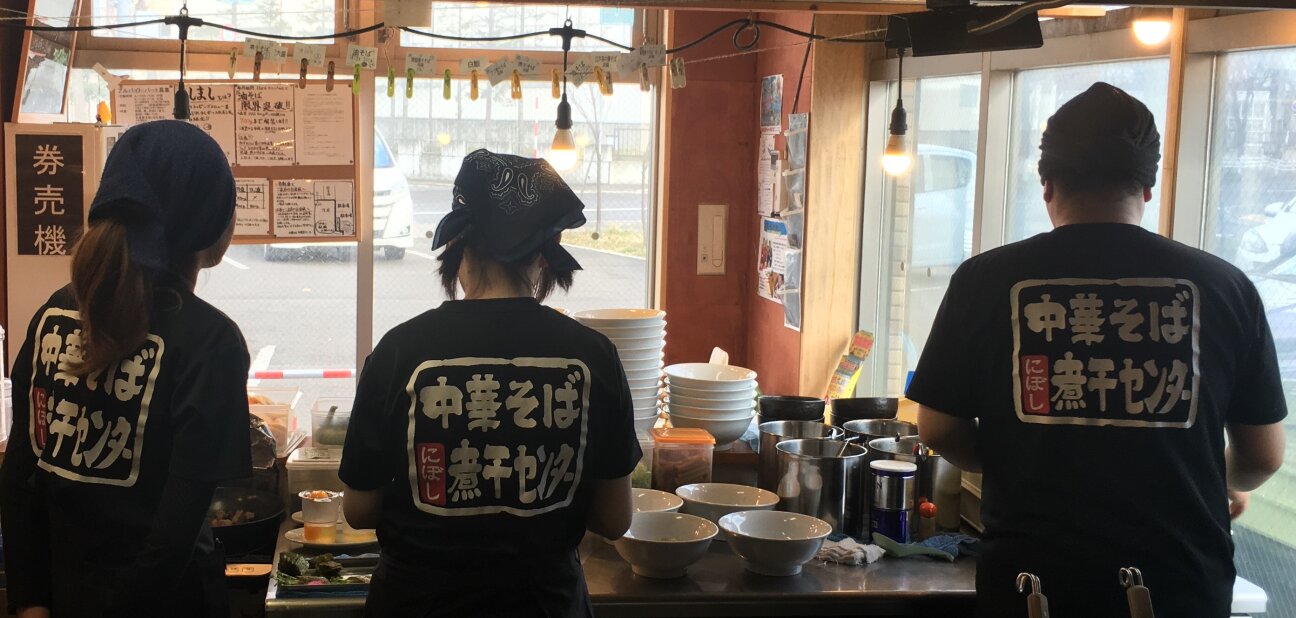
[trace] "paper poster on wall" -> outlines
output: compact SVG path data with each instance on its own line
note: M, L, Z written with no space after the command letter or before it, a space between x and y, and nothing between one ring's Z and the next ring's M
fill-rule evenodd
M69 255L83 228L85 202L83 181L84 163L84 143L81 135L31 134L16 134L14 138L14 150L10 154L15 164L14 192L16 197L17 255Z
M760 117L760 126L763 133L779 133L782 129L783 75L778 75L762 77L761 84Z
M299 165L352 165L354 161L353 134L352 122L354 98L349 89L335 88L329 93L323 85L314 85L296 91L295 114L296 160Z
M187 86L190 98L190 122L211 136L221 147L231 165L235 164L235 126L234 87L230 85L195 84Z
M782 303L781 292L784 287L787 266L788 234L786 223L779 219L762 217L757 267L758 281L758 295L769 300Z
M136 85L124 84L117 90L114 123L126 126L131 126L147 122L174 118L174 85Z
M273 194L274 216L274 235L278 237L309 236L350 236L355 234L355 210L353 185L352 181L328 180L293 180L275 180Z
M777 171L779 167L779 153L775 146L774 134L762 134L758 150L759 158L757 163L758 171L757 177L758 215L769 216L775 214L778 203L777 194L779 186Z
M236 163L241 166L274 166L291 165L295 162L294 111L294 86L285 84L236 85Z
M235 180L236 194L236 215L235 234L239 236L264 236L270 234L270 183L268 179L256 178L239 178Z

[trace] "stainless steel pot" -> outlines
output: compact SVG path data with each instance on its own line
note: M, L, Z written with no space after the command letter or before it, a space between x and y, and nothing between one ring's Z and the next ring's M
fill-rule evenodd
M903 436L915 436L919 433L916 424L896 420L874 419L861 419L849 421L843 424L847 440L852 441L862 446L867 446L871 441L882 438L895 438ZM873 500L874 487L872 475L869 465L871 461L886 458L870 449L863 464L863 500L866 527L872 525L867 521Z
M772 421L759 424L760 437L757 472L758 478L757 487L776 492L779 480L778 456L776 445L781 441L793 439L827 439L840 440L844 434L843 430L816 421Z
M779 465L779 481L776 491L780 498L779 509L818 517L831 525L835 531L864 539L867 522L864 499L866 447L828 439L793 439L779 442L776 446Z

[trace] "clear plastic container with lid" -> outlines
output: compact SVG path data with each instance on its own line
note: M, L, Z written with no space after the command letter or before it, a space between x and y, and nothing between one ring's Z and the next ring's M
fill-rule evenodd
M704 429L694 428L655 428L651 433L654 444L652 463L652 488L673 493L681 485L710 482L712 478L712 466L715 438Z

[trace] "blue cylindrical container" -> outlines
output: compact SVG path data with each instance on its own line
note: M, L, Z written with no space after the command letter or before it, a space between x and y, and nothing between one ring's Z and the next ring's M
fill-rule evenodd
M870 468L873 475L873 501L870 512L871 532L882 534L899 543L909 543L912 539L911 515L915 507L915 482L917 467L915 463L895 460L878 460L870 463Z

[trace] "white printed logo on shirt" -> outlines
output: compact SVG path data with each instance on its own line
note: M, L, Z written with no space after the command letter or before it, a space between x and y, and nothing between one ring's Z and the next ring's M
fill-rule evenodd
M1062 279L1022 281L1012 288L1011 299L1014 346L1013 360L1014 400L1018 419L1026 423L1134 427L1189 428L1195 421L1200 380L1200 295L1194 282L1181 279L1146 278L1142 279Z
M406 388L410 401L407 441L411 495L417 509L445 517L505 513L528 518L571 505L581 478L586 442L591 379L587 366L579 360L550 358L458 358L423 362L413 373Z
M162 338L151 334L137 351L99 371L82 377L71 374L70 367L83 359L83 340L79 312L50 307L44 312L36 330L36 348L33 353L30 398L29 437L40 467L63 478L80 482L130 487L137 481L143 454L144 434L149 408L165 347Z

